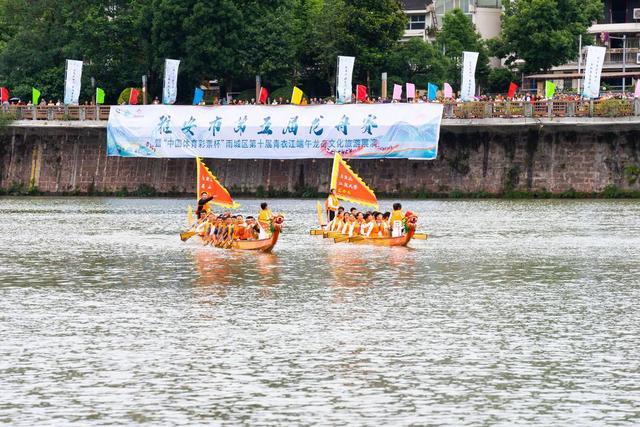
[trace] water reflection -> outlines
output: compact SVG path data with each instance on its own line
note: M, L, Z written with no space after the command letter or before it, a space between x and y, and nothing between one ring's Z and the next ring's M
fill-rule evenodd
M261 291L266 296L270 294L264 289L276 286L279 282L281 268L280 261L277 255L250 251L227 250L211 247L199 247L191 249L197 274L194 284L200 287L210 287L216 290L220 296L226 296L227 286L247 286L258 284L262 287Z
M309 225L315 221L315 201L274 200L272 204L287 213L287 227L273 255L181 244L176 234L183 225L187 200L0 198L0 425L104 425L107 418L112 424L129 425L143 420L152 425L248 424L267 425L435 424L442 425L638 425L640 403L637 341L640 334L640 202L628 201L411 201L405 204L421 216L421 230L438 237L410 243L413 249L336 244L307 235ZM244 201L244 206L256 206L259 201ZM48 227L38 226L44 214Z

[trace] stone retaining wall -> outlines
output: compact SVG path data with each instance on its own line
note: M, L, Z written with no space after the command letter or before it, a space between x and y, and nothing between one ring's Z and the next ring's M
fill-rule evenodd
M497 194L512 190L562 192L573 189L579 192L598 192L609 186L633 190L640 189L640 178L634 180L634 174L640 167L640 121L633 119L616 120L592 119L582 122L570 121L539 121L530 119L517 121L443 121L438 159L434 161L382 160L360 160L351 162L354 168L377 192L389 194L413 193L482 192ZM0 134L0 189L35 186L39 191L50 194L113 192L126 188L129 192L148 185L161 193L194 193L195 166L193 159L151 159L106 157L106 131L104 124L71 122L36 126L32 123L15 122ZM332 160L234 160L208 159L207 163L224 184L236 192L252 193L269 189L279 192L327 191Z

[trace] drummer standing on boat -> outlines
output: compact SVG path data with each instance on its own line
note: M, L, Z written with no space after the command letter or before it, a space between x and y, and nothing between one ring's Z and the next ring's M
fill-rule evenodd
M332 188L329 194L325 203L325 207L327 212L328 221L331 222L334 218L339 207L339 201L334 188Z
M203 191L200 196L200 199L198 200L196 212L196 218L200 219L204 211L204 213L206 213L210 210L209 209L208 203L212 201L214 198L213 196L208 196L208 193L205 191Z

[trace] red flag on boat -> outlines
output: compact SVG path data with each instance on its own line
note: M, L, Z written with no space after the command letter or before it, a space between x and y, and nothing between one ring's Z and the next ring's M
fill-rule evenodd
M0 90L0 101L1 103L8 102L9 98L9 92L7 88L5 87L1 87Z
M137 105L138 102L139 90L135 88L131 88L129 100L129 104L132 105Z
M338 153L335 153L331 181L331 188L336 190L336 196L340 199L372 207L378 209L378 204L377 199L374 193L364 182L349 166Z
M266 104L268 99L268 91L266 88L262 87L261 87L260 91L259 102L261 104Z
M197 166L197 188L196 197L200 197L200 194L204 191L206 191L210 197L214 197L211 203L227 208L236 208L240 205L234 202L230 194L227 190L212 173L200 158L196 158Z
M518 88L518 85L513 82L511 82L508 91L508 98L511 99L514 97L516 92Z
M357 85L356 88L356 94L357 100L362 102L366 100L367 98L367 87L363 85Z

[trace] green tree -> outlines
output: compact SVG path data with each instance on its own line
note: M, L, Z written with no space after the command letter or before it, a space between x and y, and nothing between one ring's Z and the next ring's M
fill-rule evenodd
M500 37L494 48L494 53L500 57L507 59L508 64L519 58L525 60L525 71L532 72L549 69L554 66L560 65L576 57L579 41L579 36L587 37L587 30L591 23L601 17L603 12L602 0L503 0L504 12Z
M342 35L345 49L356 57L358 70L361 78L366 76L368 82L371 71L379 69L383 62L385 54L395 45L402 35L407 23L407 18L397 0L345 0L344 16L346 17L346 32ZM341 37L337 33L335 37Z
M428 82L436 83L440 85L446 80L449 59L443 55L441 51L435 46L418 38L413 38L408 41L399 43L389 53L386 57L385 66L385 70L392 76L397 77L403 82L412 82L421 87L426 87Z
M126 86L138 81L144 67L144 59L141 54L141 34L138 15L141 2L120 0L52 0L46 1L6 0L0 4L0 16L7 22L11 22L9 36L0 52L0 75L1 83L13 89L14 94L25 99L31 99L31 86L37 87L45 99L62 99L64 91L64 72L66 59L84 60L82 102L92 98L90 78L95 77L98 85L106 90L108 102L115 102L118 93Z
M519 80L513 71L507 68L495 68L490 71L487 81L487 92L492 93L500 93L504 94L507 93L510 83Z
M479 53L476 69L476 79L482 84L486 83L489 72L489 59L487 47L475 27L470 18L465 15L461 9L456 8L451 11L446 13L443 19L442 30L437 34L436 39L437 46L444 51L445 55L449 60L448 64L447 77L448 81L456 87L459 87L461 82L461 66L463 51L470 51Z

